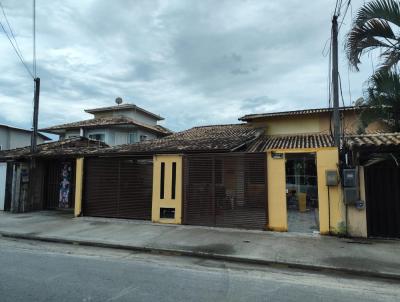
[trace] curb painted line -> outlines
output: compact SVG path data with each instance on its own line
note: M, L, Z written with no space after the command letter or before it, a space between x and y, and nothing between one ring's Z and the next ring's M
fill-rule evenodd
M344 273L349 275L358 276L379 278L383 279L400 280L400 274L395 274L382 272L361 270L317 265L304 264L293 262L287 262L279 260L265 260L231 256L202 252L182 250L177 250L138 246L131 246L113 243L109 243L81 240L76 240L51 237L45 237L33 235L4 232L0 232L0 237L9 238L47 242L77 245L125 250L158 254L164 254L191 257L213 260L221 260L231 262L246 264L253 264L277 267L281 267L311 271L316 272L321 272Z

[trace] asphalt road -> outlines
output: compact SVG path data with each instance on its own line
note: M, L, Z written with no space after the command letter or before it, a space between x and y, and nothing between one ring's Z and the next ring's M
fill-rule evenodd
M400 301L400 286L398 282L336 275L326 275L293 270L235 264L223 262L175 256L143 254L117 250L15 240L0 238L0 302L35 301L175 301L308 301Z

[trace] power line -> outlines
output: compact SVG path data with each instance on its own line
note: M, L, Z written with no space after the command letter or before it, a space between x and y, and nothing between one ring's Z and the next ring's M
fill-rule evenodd
M18 57L31 77L34 78L34 76L31 71L28 67L19 48L17 41L13 32L10 24L7 17L6 16L4 8L1 2L0 1L0 5L2 9L3 13L4 16L11 34L15 42L14 43L2 22L0 20L0 25L4 33L9 41L15 52Z

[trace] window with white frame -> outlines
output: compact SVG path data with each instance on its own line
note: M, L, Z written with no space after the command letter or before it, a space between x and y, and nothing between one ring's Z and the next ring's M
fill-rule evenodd
M136 138L137 136L135 132L131 133L129 133L128 136L128 144L132 144L136 142L137 142L137 138Z

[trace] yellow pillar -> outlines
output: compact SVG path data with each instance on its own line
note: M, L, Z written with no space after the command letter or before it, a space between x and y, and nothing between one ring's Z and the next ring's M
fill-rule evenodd
M82 202L83 182L83 170L84 158L79 158L77 159L76 160L76 166L75 195L75 201L74 216L77 217L81 214L82 210Z
M153 187L152 210L152 221L157 223L180 224L182 223L182 155L156 155L153 159ZM170 209L174 209L175 213L175 218L170 218L160 217L162 207L163 208ZM164 164L164 196L162 199L160 195L161 183L161 165ZM172 198L172 187L173 183L172 178L172 169L174 162L176 166L175 183L175 198Z
M286 193L285 158L272 158L271 152L267 152L267 166L268 200L268 224L267 229L274 231L279 231L284 232L288 230L287 215L286 197Z
M341 193L340 184L336 186L326 186L326 170L333 170L338 171L338 150L335 148L321 149L317 151L317 167L318 189L319 210L320 230L320 234L330 234L328 233L338 234L345 231L344 212L345 207L341 199Z

